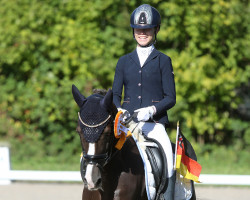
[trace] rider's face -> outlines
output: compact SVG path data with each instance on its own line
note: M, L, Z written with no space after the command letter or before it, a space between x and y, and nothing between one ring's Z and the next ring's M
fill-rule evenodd
M154 38L155 30L154 28L144 29L136 29L135 27L134 31L134 35L137 42L140 46L145 46L151 43Z

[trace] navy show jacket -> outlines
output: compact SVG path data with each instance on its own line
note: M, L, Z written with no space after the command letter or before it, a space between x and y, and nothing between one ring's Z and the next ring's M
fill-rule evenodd
M170 57L166 55L155 49L154 49L149 56L141 68L139 60L136 50L132 52L121 57L118 61L116 68L112 90L113 90L113 101L117 108L121 107L127 110L132 114L137 109L154 105L156 108L156 113L153 118L154 121L167 125L169 123L167 114L167 110L171 108L175 105L176 101L176 93L175 88L174 75ZM123 104L121 105L123 86L124 88L124 95Z

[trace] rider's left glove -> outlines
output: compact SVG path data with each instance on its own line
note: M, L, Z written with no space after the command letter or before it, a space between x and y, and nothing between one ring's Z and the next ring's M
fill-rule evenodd
M155 106L151 106L149 107L141 108L134 111L134 112L138 112L137 116L137 120L140 121L147 121L151 118L152 118L155 113L156 113L156 109Z
M123 112L122 117L123 115L122 120L124 122L130 117L130 113L126 110L121 108L116 108L119 110L117 111L122 111Z

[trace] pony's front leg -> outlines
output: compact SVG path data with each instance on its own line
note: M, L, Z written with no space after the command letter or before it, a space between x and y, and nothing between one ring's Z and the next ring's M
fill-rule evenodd
M144 180L144 176L142 175L137 174L137 175L130 173L132 172L126 173L128 172L123 172L119 178L119 181L116 189L114 192L114 200L147 200L146 190L145 187Z

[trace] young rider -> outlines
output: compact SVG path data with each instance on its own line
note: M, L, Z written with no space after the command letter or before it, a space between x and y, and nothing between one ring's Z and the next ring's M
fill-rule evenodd
M152 6L145 4L135 9L131 15L130 22L133 32L133 36L137 44L136 49L132 52L121 57L118 61L116 68L113 86L113 100L118 109L123 111L126 114L138 113L137 118L138 122L143 134L150 138L156 139L162 146L167 159L168 175L169 182L167 191L163 195L169 199L173 199L173 192L175 176L174 177L173 162L173 154L170 140L166 132L165 127L169 122L168 119L167 111L175 105L176 99L174 76L171 60L168 56L157 50L154 45L156 42L156 36L160 29L161 18L159 12ZM124 88L124 95L123 104L121 105L123 86Z

